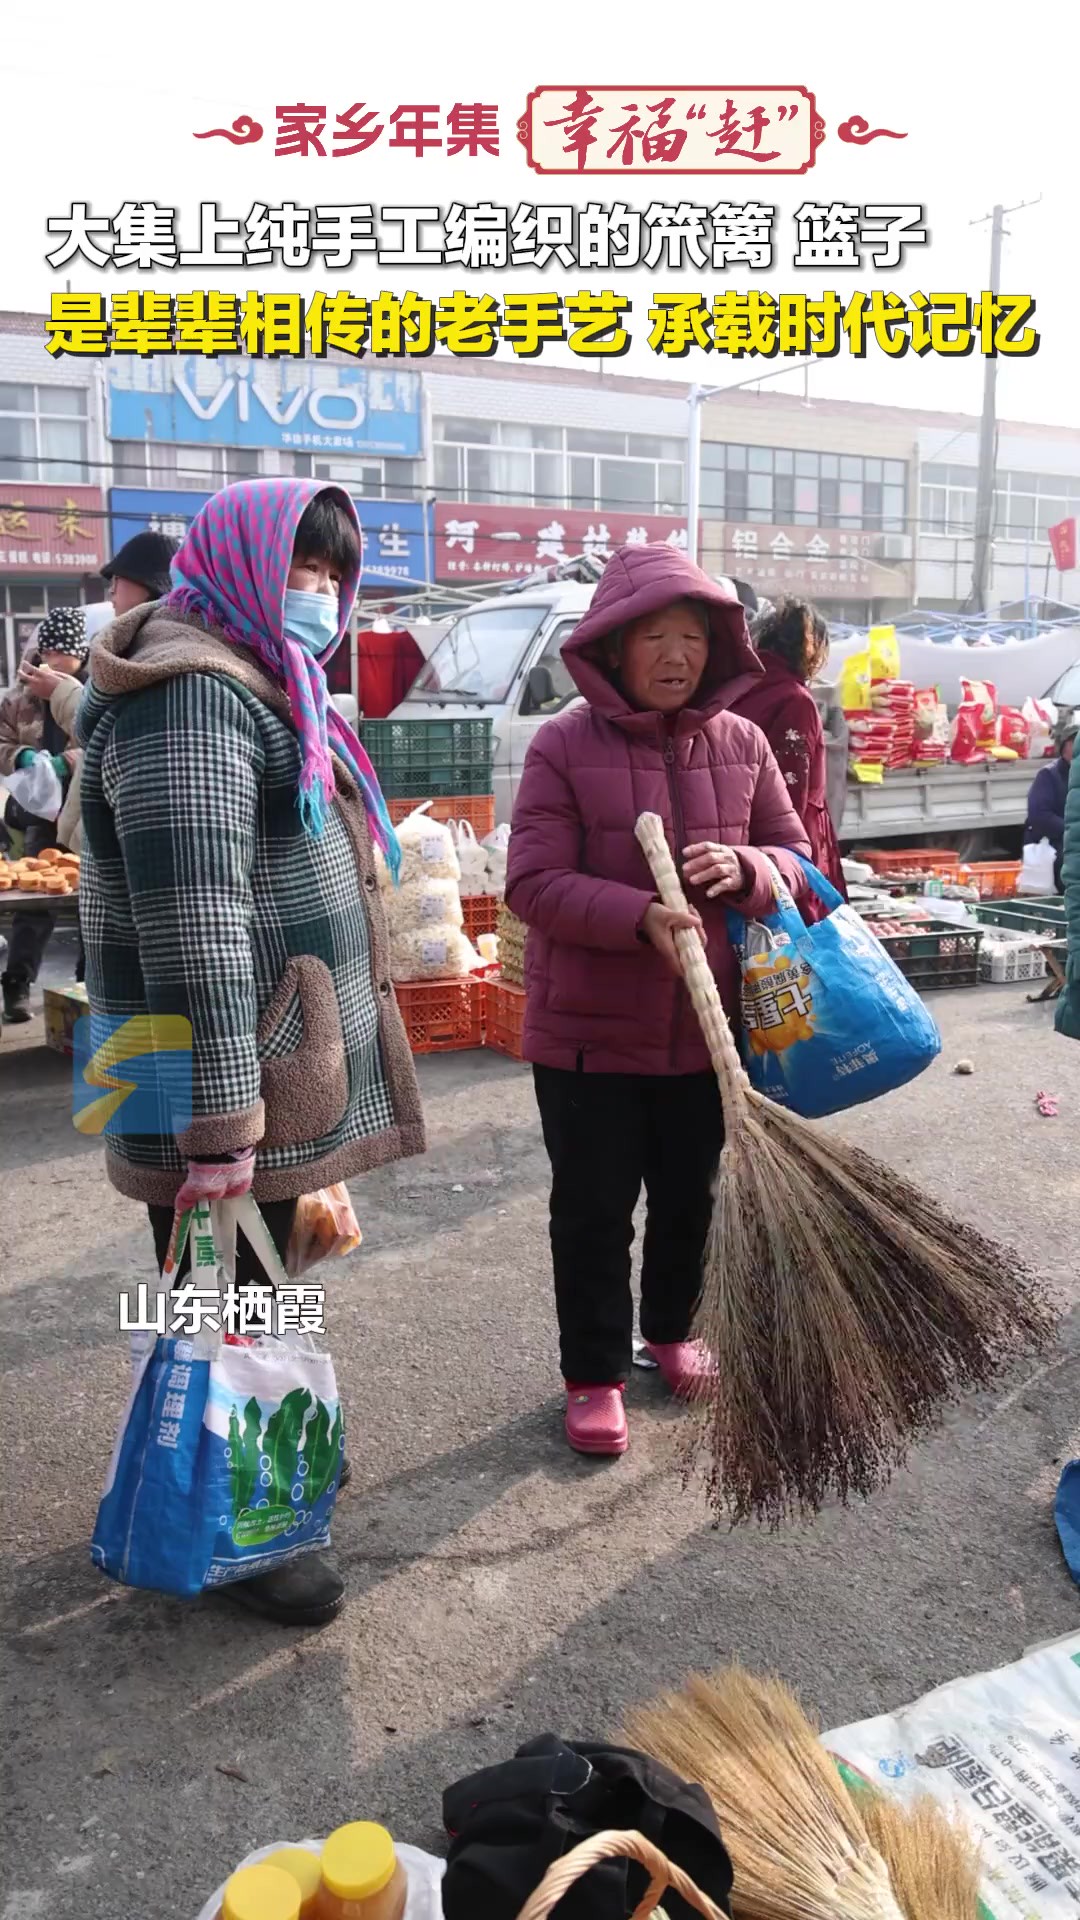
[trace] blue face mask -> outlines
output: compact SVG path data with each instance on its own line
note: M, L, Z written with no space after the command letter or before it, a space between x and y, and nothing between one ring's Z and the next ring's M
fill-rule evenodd
M316 656L321 654L336 640L339 615L338 597L287 588L284 603L284 627L286 634L295 640L308 652Z

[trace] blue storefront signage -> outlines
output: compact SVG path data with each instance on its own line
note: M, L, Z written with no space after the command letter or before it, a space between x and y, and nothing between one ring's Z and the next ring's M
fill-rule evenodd
M416 459L422 452L421 376L411 372L326 363L207 359L191 356L169 361L114 361L108 366L109 436L115 440L264 447Z
M364 535L363 591L422 583L427 578L427 552L429 544L425 539L425 505L414 501L380 501L353 497ZM179 540L210 494L183 490L113 489L109 496L113 553L135 534L149 529Z

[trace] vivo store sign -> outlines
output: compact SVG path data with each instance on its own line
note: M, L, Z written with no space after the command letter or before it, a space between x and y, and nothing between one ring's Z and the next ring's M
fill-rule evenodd
M109 435L112 440L247 446L412 458L422 452L420 376L414 373L320 363L317 367L279 361L223 363L191 356L170 362L112 363L109 368Z

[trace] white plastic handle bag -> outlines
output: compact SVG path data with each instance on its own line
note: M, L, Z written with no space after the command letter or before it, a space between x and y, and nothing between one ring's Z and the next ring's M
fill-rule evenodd
M483 894L488 890L489 858L486 849L478 841L471 823L461 819L456 826L456 847L461 870L461 893L463 897L472 897Z
M28 814L39 819L55 820L61 811L63 802L63 785L53 765L51 756L45 752L36 754L30 764L4 777L9 796Z
M407 1875L408 1889L404 1920L442 1920L441 1884L446 1870L445 1861L405 1844L396 1844L397 1855ZM284 1839L249 1853L234 1870L263 1863L281 1848L298 1846L317 1855L321 1854L323 1842L309 1839L297 1842ZM223 1882L200 1911L197 1920L218 1920L226 1887Z
M1056 858L1054 849L1048 840L1044 839L1038 843L1026 845L1022 853L1022 869L1017 881L1017 891L1018 895L1039 896L1055 894L1055 868Z

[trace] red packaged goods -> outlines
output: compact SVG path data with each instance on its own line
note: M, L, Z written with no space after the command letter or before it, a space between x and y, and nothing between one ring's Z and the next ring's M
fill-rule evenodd
M961 682L962 692L962 706L972 705L976 708L978 744L985 748L995 745L995 724L997 699L995 686L990 682L963 678Z
M871 688L871 717L879 723L885 722L891 731L887 740L882 736L882 756L886 767L894 769L911 764L915 734L915 689L913 683L902 681L873 680ZM862 758L874 757L863 749Z
M1020 709L1003 706L998 713L995 732L996 742L999 746L1015 751L1020 758L1028 758L1032 743L1032 728Z
M964 701L959 708L953 723L950 750L950 759L961 764L975 764L986 759L985 749L980 741L980 709L974 701Z

